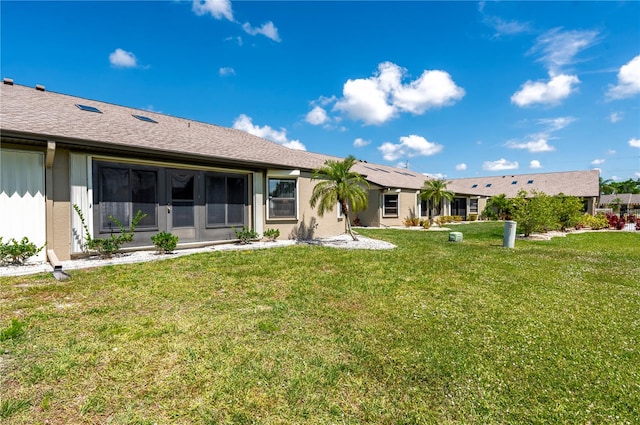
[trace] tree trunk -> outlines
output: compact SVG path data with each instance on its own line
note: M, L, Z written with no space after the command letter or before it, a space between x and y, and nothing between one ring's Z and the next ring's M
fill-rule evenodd
M351 226L349 214L349 208L347 203L343 201L341 201L341 205L343 214L345 218L345 233L347 233L351 236L354 241L358 241L358 239L353 232Z

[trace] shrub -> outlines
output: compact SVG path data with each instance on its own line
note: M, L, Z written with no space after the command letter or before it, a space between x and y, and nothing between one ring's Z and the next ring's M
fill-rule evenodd
M609 221L605 215L601 214L594 216L587 213L583 215L578 224L579 224L585 227L589 227L594 230L606 229L609 228Z
M155 246L158 253L163 253L167 254L172 252L176 248L179 238L176 236L168 232L161 232L153 236L151 236L151 240Z
M2 243L2 239L0 236L0 264L8 263L13 264L23 264L31 257L38 254L43 249L45 245L38 247L26 237L23 237L19 242L15 239L12 238L8 243L4 244Z
M420 225L420 221L419 217L411 216L409 217L405 217L403 221L403 224L407 227L415 226L419 226Z
M578 224L582 216L582 212L583 206L581 201L577 197L560 195L553 197L552 207L556 215L557 223L561 231L563 231Z
M253 229L249 229L247 226L243 226L242 230L238 230L234 228L233 229L237 238L239 239L241 244L248 244L252 241L250 240L256 239L259 237L258 233L254 230Z
M423 220L422 219L419 223L419 225L425 229L429 229L431 225L430 221L427 219Z
M548 230L556 228L557 224L554 213L552 198L542 192L532 191L533 197L527 199L527 192L523 190L519 192L517 197L513 199L513 204L512 217L518 224L518 228L523 232L525 237L536 232L544 232Z
M270 241L275 242L275 241L280 235L280 230L278 229L267 229L263 232L265 233L262 235Z
M84 217L78 205L74 203L73 207L80 219L85 233L85 246L87 250L97 251L101 257L109 258L120 249L123 244L133 241L135 229L140 221L148 215L138 210L133 219L129 230L127 230L121 222L115 217L111 215L109 217L120 229L120 235L111 234L109 238L95 239L92 237L87 225Z
M471 221L476 221L478 218L478 214L469 214L468 220Z

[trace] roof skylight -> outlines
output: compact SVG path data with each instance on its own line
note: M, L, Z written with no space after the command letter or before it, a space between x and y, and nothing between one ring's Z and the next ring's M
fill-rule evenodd
M486 187L490 187L493 185L490 183L488 183L484 186Z
M84 111L99 113L102 113L98 108L91 106L80 104L75 104L75 106Z
M517 184L517 180L514 180L514 182L513 180L511 184L513 185Z
M152 123L158 123L158 122L146 116L138 115L133 114L132 116L137 119L141 121Z
M472 188L476 188L478 185L479 184L474 184L473 183Z
M528 180L527 184L533 184L534 180Z

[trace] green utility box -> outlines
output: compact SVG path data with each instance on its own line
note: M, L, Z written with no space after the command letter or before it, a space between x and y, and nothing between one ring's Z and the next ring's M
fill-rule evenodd
M450 232L449 235L449 241L452 242L462 242L463 240L463 234L460 232Z

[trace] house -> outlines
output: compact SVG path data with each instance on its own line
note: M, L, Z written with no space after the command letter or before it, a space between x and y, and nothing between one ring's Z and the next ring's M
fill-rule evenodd
M234 229L246 226L261 233L268 228L278 228L282 237L331 236L344 232L344 219L338 212L321 217L308 205L313 186L312 171L335 157L290 149L239 130L47 91L41 85L34 88L17 85L5 78L0 87L1 158L0 189L0 234L6 240L26 236L40 246L46 242L48 259L64 260L83 254L84 234L80 218L72 206L77 205L83 214L93 238L106 237L119 230L111 215L128 227L138 209L147 215L137 226L134 247L151 246L150 237L163 230L178 235L182 247L236 240ZM369 225L401 224L403 215L416 208L416 192L425 177L416 172L360 162L354 168L370 181L370 208L360 218Z
M6 77L0 84L0 234L4 239L27 237L39 246L46 242L46 250L40 255L53 263L83 255L84 229L74 206L78 206L93 238L108 237L119 230L112 216L128 227L137 210L147 215L138 225L132 247L142 248L151 247L150 237L161 231L171 232L179 237L181 248L236 240L234 229L246 226L261 234L268 228L279 229L282 238L296 238L332 236L344 232L344 218L338 209L322 217L308 204L314 185L311 173L327 161L343 159L321 154L290 149L242 131L152 112L51 92L39 85L34 88L18 85ZM510 176L517 184L505 184L508 176L453 180L448 188L457 193L453 203L445 203L443 214L467 216L482 210L487 198L499 193L516 194L516 187L585 197L591 210L598 191L598 173L590 171ZM369 184L368 208L354 215L364 226L401 226L405 217L426 215L428 204L419 199L419 192L427 176L410 170L360 161L352 169L363 175Z
M637 214L640 210L640 194L630 194L616 194L600 195L599 204L599 208L612 210L613 205L619 206L619 214Z
M585 211L594 214L599 194L599 170L585 170L579 171L521 174L513 174L498 176L453 179L447 188L455 193L454 199L448 206L448 215L458 215L466 218L469 214L480 214L486 206L487 199L504 193L507 198L515 198L520 191L526 191L528 196L532 196L532 192L541 192L551 196L562 194L569 196L574 196L582 198L585 206Z

